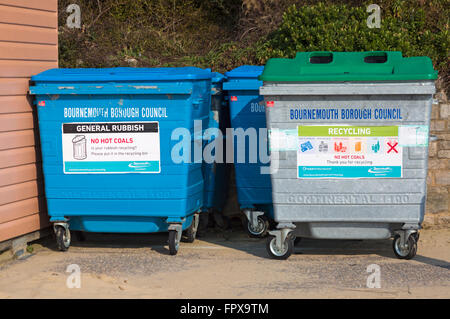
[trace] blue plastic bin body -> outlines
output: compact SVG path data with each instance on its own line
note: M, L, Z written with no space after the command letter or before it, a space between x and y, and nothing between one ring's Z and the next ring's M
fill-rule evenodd
M213 71L211 83L211 107L208 128L209 133L205 140L205 146L210 145L209 151L214 144L216 146L212 152L211 160L205 161L203 168L205 185L204 188L204 205L203 210L208 211L214 209L218 211L222 211L224 207L228 191L229 170L230 166L226 162L226 154L225 150L226 142L225 138L226 128L230 126L229 121L229 113L222 86L226 76ZM214 152L219 148L222 149L222 155L219 159L219 153ZM217 137L222 136L222 143L218 143ZM210 161L214 158L214 162Z
M256 130L258 144L257 151L257 161L252 163L249 156L249 139L247 136L245 145L239 144L234 137L234 158L235 176L238 201L241 209L251 209L255 208L264 210L271 218L273 213L272 202L272 194L270 174L261 174L261 167L271 165L267 162L263 163L263 159L259 156L260 150L260 128L266 128L265 108L263 102L263 97L259 95L259 89L262 84L258 79L264 68L263 66L242 66L225 73L227 80L222 87L228 92L231 126L235 130L241 127L244 131L253 128ZM237 159L238 152L245 152L245 163L239 163ZM264 134L261 138L267 140L267 134ZM267 143L265 146L267 154Z
M29 92L34 95L37 104L46 196L50 221L69 220L70 229L94 232L117 232L146 233L167 231L169 222L183 222L183 230L191 225L194 213L203 206L203 186L202 163L176 163L171 157L172 149L180 140L171 138L173 130L180 128L189 129L192 136L190 143L194 145L194 120L201 120L203 127L207 127L209 115L211 71L191 67L187 68L123 68L101 69L52 69L31 77L34 83Z

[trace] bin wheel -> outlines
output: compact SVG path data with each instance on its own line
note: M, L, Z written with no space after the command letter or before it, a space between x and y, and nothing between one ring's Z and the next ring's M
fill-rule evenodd
M410 235L407 241L406 246L405 248L401 248L400 245L400 236L398 235L395 236L393 242L393 249L395 254L397 258L401 259L405 259L408 260L414 258L417 252L417 237L415 234L411 234L413 235Z
M71 241L70 231L66 232L65 228L62 226L55 226L56 243L57 245L58 250L63 251L67 251L70 245Z
M169 233L169 242L168 240L169 246L169 251L170 255L176 255L178 251L179 247L179 242L176 230L170 230Z
M184 242L188 243L192 243L195 241L197 230L194 229L195 217L194 217L191 224L183 233L183 235L181 239Z
M288 259L293 252L294 246L294 242L291 237L292 236L288 236L285 241L281 250L276 247L276 238L273 236L271 236L267 238L266 247L268 253L271 258L280 260L284 260Z
M253 227L251 223L247 220L247 225L246 229L249 236L255 238L263 238L267 236L269 229L269 221L267 217L263 215L262 216L258 216L257 221L258 219L258 223L256 227Z

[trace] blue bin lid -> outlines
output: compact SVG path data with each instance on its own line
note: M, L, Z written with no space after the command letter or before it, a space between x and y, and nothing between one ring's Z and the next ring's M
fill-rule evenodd
M117 68L77 68L71 69L57 68L48 70L40 73L31 78L32 81L53 82L87 82L106 81L110 82L129 81L140 81L147 80L154 81L199 80L212 78L210 69L203 69L195 67L163 68L143 68L119 67Z
M225 73L226 78L227 77L228 81L224 83L223 88L225 90L231 91L232 90L258 90L264 83L257 78L262 74L265 66L259 66L243 65Z
M220 83L224 81L225 80L225 76L223 74L216 72L212 72L211 77L212 75L212 79L211 80L213 84Z
M225 73L225 76L229 78L253 78L257 79L259 75L263 72L264 68L264 66L259 66L243 65Z

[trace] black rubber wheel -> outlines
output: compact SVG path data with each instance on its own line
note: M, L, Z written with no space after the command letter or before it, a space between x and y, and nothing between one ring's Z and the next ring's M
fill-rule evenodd
M417 237L415 234L411 234L408 239L407 242L407 246L404 250L399 247L400 241L400 236L398 235L395 236L393 242L393 251L397 258L409 260L415 257L417 252Z
M194 217L190 226L184 231L183 232L181 240L184 242L188 243L192 243L195 241L197 230L194 230L195 217Z
M266 244L266 248L268 253L271 258L281 260L285 260L289 258L293 252L294 248L294 242L291 237L292 236L287 236L285 242L281 251L276 248L275 243L275 237L270 235L267 239Z
M250 222L247 220L246 230L249 236L253 238L263 238L267 236L268 235L269 227L269 221L267 217L263 215L259 216L258 217L258 226L255 228L252 227Z
M169 242L168 240L169 248L169 254L172 255L176 255L178 251L179 247L179 243L177 237L177 231L173 230L170 230L169 233Z
M56 226L55 229L56 242L58 250L63 251L67 251L70 245L71 241L70 231L66 233L65 228L61 226Z

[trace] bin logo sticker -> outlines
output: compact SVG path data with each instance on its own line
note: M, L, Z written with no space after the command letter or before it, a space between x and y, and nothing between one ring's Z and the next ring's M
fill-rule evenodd
M331 126L318 125L316 126L298 126L297 167L298 165L297 177L302 179L325 178L402 178L402 148L399 143L399 131L398 126Z
M62 126L62 146L64 169L64 174L81 174L92 173L96 174L107 173L160 173L160 145L159 122L120 122L116 123L92 122L90 123L64 123Z

